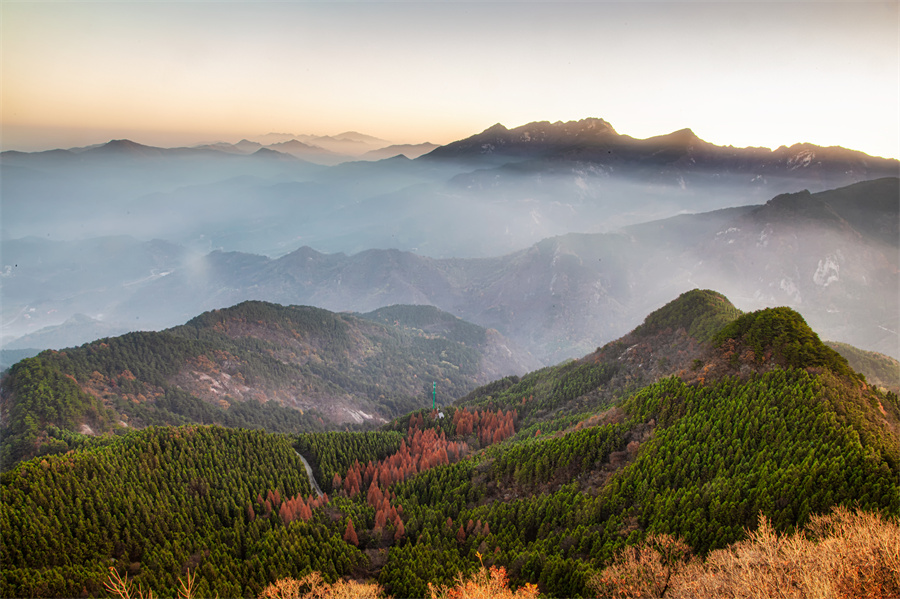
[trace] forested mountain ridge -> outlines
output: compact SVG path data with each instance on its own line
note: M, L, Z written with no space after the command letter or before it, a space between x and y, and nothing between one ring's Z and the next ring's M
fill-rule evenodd
M477 389L459 400L460 405L517 408L524 427L539 426L544 433L569 426L596 411L619 403L632 393L667 376L692 377L699 365L710 359L712 336L742 314L726 297L716 291L696 289L685 293L647 316L642 324L618 340L608 343L582 358L530 373L522 377L508 377Z
M900 516L900 408L896 395L873 388L821 342L796 311L775 308L741 315L722 294L694 289L653 313L633 333L579 360L487 384L441 410L421 409L390 421L380 431L274 435L209 427L152 428L117 438L97 438L68 454L34 458L3 475L0 548L3 595L66 596L100 592L104 562L162 594L173 593L177 577L192 569L204 595L256 597L266 583L318 569L329 582L341 576L376 580L394 597L426 597L429 583L448 584L457 572L472 572L480 564L505 567L513 584L535 583L546 597L596 596L595 578L624 548L660 532L682 538L699 557L743 538L763 514L776 530L788 532L840 504L895 517ZM113 498L124 476L139 506L166 492L184 498L167 514L133 523L125 507L111 500L90 501L75 481L86 479ZM329 496L317 499L291 477L303 472L286 443L312 461ZM49 557L58 537L76 545L66 556Z
M3 467L22 457L67 449L68 433L100 433L122 428L195 423L261 427L274 433L324 430L350 424L376 424L420 406L431 405L433 383L443 404L498 376L526 371L537 364L527 353L514 350L499 334L461 321L432 307L397 306L363 317L300 306L285 307L261 302L246 302L231 308L204 313L183 325L161 332L132 333L57 352L49 351L15 365L3 381L2 406L4 436ZM389 322L378 318L390 314Z

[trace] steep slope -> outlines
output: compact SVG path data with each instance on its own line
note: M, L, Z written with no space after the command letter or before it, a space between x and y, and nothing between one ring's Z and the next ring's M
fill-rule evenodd
M533 372L521 377L509 377L478 389L458 401L459 405L511 409L517 409L523 429L539 427L544 433L561 428L566 428L590 414L617 404L630 394L665 377L675 375L689 377L710 350L712 337L727 324L739 317L740 313L725 296L714 291L696 289L685 293L647 316L642 324L626 335L597 349L583 358Z
M57 352L46 352L15 365L3 381L4 467L19 459L43 452L66 450L66 432L99 433L123 427L141 428L153 424L215 423L230 426L260 427L272 431L324 430L349 424L370 426L431 402L433 382L442 403L461 395L499 375L525 371L535 363L527 354L513 351L500 335L430 308L399 306L381 312L399 320L381 324L368 319L307 307L247 302L231 308L205 313L180 326L162 332L132 333Z
M596 388L590 382L545 414L529 412L528 405L572 388L571 371L548 369L509 383L484 387L460 402L480 406L521 405L523 446L505 446L477 471L501 475L493 492L505 502L517 497L508 510L486 506L461 513L460 518L486 518L490 525L520 531L519 541L506 537L511 550L500 558L520 581L539 581L543 590L560 597L583 593L586 574L577 566L583 558L603 562L621 542L631 542L645 531L678 535L701 554L741 538L745 527L753 528L761 512L780 530L788 530L836 504L858 505L896 515L900 512L900 425L900 405L895 394L873 391L835 352L824 346L797 313L784 308L740 315L716 293L692 292L659 310L628 336L629 341L652 338L639 360L631 359L639 346L616 342L599 350L592 360L606 359L618 372ZM643 379L640 390L616 408L592 398L608 393L624 370L644 371L661 349L669 349L674 327L683 336L712 317L728 323L698 344L677 344L684 361L693 364L677 377L664 378L664 368ZM579 411L582 419L576 426L559 415ZM539 396L540 389L556 390Z

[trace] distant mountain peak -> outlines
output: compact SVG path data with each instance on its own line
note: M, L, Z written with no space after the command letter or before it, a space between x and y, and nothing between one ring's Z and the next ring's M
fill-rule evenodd
M572 121L566 122L558 121L552 126L566 128L574 128L583 132L589 131L594 132L611 133L618 134L613 126L605 119L593 117L589 117L578 121Z
M148 147L128 139L118 139L116 140L111 140L104 145L104 147L116 148L117 147Z
M688 128L683 128L672 133L668 136L674 140L682 141L687 143L691 143L697 141L703 141L694 133L692 129Z
M357 132L358 131L347 131L334 136L333 139L345 141L351 141L375 144L385 144L390 143L385 140L369 135Z
M573 148L608 144L611 140L618 139L619 135L607 121L599 118L591 118L578 121L561 122L535 121L510 130L499 122L480 133L467 138L441 147L427 155L434 158L449 157L475 157L495 154L500 157L521 156L547 157L556 154L564 154Z
M618 135L618 133L612 125L608 122L601 118L592 118L590 119L585 119L583 122L587 130L601 129L606 132Z
M668 134L649 138L644 141L652 142L659 146L690 150L702 146L709 146L710 144L696 135L691 128L684 128Z
M251 156L269 159L290 160L292 161L297 160L293 155L268 148L262 147L251 154Z
M158 156L164 151L160 148L145 145L126 139L119 139L117 140L112 140L106 143L88 150L85 150L84 154L119 156Z
M296 139L291 140L272 144L263 147L303 159L308 157L339 156L339 154L320 146L300 141Z
M126 139L119 139L117 140L112 140L96 148L98 150L134 150L157 149Z
M417 158L439 147L438 145L428 142L418 144L405 144L393 145L370 151L363 155L362 158L368 160L377 160L394 158L400 156L410 159Z
M295 139L291 139L291 140L283 142L275 143L268 146L270 149L277 148L291 148L310 149L318 151L328 151L313 145L307 144Z
M490 134L497 133L504 133L509 131L509 129L499 122L484 130L480 135Z

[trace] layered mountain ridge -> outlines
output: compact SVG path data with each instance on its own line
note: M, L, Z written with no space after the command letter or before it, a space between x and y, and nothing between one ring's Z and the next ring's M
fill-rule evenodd
M39 153L5 152L0 158L3 180L2 292L4 348L63 347L111 332L171 327L200 312L252 299L366 312L393 303L430 304L514 338L547 364L573 357L623 333L672 296L696 286L721 289L744 309L787 304L801 311L826 337L897 356L895 304L898 163L848 150L800 144L776 149L719 147L702 141L689 129L640 140L619 133L602 118L564 123L537 122L510 129L499 125L413 160L401 157L372 162L355 161L329 167L309 163L266 148L294 138L274 135L225 147L157 149L120 139L95 147ZM334 139L360 144L373 141L349 131ZM97 254L96 247L115 248L107 255ZM738 217L760 205L747 220Z
M352 253L378 247L393 247L437 257L483 257L517 251L544 238L571 232L593 233L670 216L682 211L696 212L764 202L777 194L805 189L816 192L861 181L900 174L899 162L848 150L800 144L776 149L715 147L687 130L641 140L619 134L602 118L565 123L532 123L510 130L500 126L420 155L428 146L418 146L405 163L394 160L337 163L333 154L325 166L307 162L309 144L301 140L262 143L214 144L192 148L155 148L119 139L97 147L32 153L4 152L0 157L4 178L4 230L7 237L36 236L69 239L110 233L99 221L114 223L117 233L249 252L280 255L298 247L298 239L321 251ZM219 188L222 181L244 178L245 188L235 197ZM391 158L381 147L372 157ZM294 153L273 152L292 148Z
M642 139L620 134L606 120L592 118L578 121L560 122L534 122L510 130L499 123L476 135L438 148L425 156L423 160L455 159L468 160L483 156L510 159L583 161L605 166L622 168L679 167L687 171L715 170L721 176L735 172L750 172L760 176L786 176L789 172L798 170L817 171L827 178L842 178L848 175L857 175L864 179L896 175L898 162L839 147L822 147L806 143L800 143L771 150L766 148L741 148L716 146L701 139L689 127L668 134ZM826 174L837 166L843 167L845 171Z
M581 355L637 326L642 315L665 303L671 297L695 287L718 288L745 310L786 304L801 312L826 338L897 357L898 271L898 179L886 178L819 193L800 192L778 196L765 204L676 217L629 227L610 234L573 234L547 239L523 251L483 260L435 259L397 250L370 250L351 255L322 253L306 246L277 259L235 252L215 252L181 262L170 252L136 261L120 287L106 277L123 267L104 262L132 254L97 255L91 272L105 275L96 285L105 300L105 319L140 326L172 326L206 310L226 307L248 299L366 312L391 304L430 304L466 320L501 332L546 364ZM67 245L61 262L44 261L37 281L64 280L77 245ZM33 262L30 269L11 270L3 285L8 298L37 271ZM26 266L42 241L32 240L21 248L10 242L8 256ZM65 304L50 298L31 304L44 311L65 310ZM87 312L90 286L84 286L76 312ZM157 244L140 251L157 255L166 246ZM69 285L78 287L78 273Z

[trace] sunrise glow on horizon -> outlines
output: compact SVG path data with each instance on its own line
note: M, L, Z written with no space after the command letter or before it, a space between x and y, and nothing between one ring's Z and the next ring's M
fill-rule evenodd
M2 149L37 150L84 145L122 138L152 145L172 146L255 137L271 132L333 136L349 129L398 143L447 143L479 132L497 122L511 128L531 122L604 118L620 133L643 139L688 127L704 140L720 145L775 147L805 142L826 146L838 145L875 155L900 159L900 39L897 2L703 3L436 3L182 2L170 3L14 2L2 1Z

